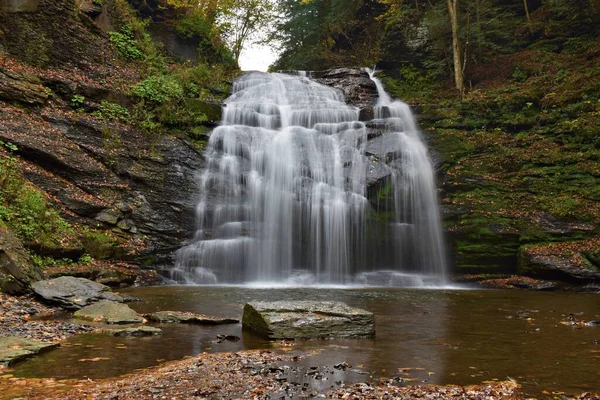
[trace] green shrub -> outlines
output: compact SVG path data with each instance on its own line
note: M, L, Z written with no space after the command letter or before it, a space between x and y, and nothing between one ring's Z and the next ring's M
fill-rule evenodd
M129 111L125 108L118 104L106 101L102 101L98 109L95 114L100 118L105 119L111 121L119 121L125 123L129 121L130 117Z
M72 228L51 206L43 195L35 188L27 183L19 171L17 161L14 157L5 155L0 152L0 222L9 227L24 241L37 243L43 245L58 243L64 238L65 233L73 233ZM16 151L16 146L0 141L0 147Z
M132 93L136 96L148 102L156 105L166 103L164 102L176 101L182 99L184 94L182 86L177 81L174 77L170 76L159 75L157 76L150 76L143 81L137 84L132 87Z
M201 12L191 12L186 15L175 22L175 28L179 35L186 38L190 38L194 36L202 37L210 37L212 34L212 25L204 16Z
M143 60L145 56L144 52L139 48L134 36L132 29L129 25L124 25L119 32L115 31L109 32L109 38L111 43L115 48L121 57L127 60Z
M82 107L85 101L85 97L81 95L77 94L71 98L70 103L72 107L77 109Z

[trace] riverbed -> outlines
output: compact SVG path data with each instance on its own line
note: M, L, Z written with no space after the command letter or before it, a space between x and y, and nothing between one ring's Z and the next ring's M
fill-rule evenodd
M600 326L567 326L563 322L600 320L600 298L595 294L551 293L502 290L456 290L377 288L268 288L197 286L164 286L125 289L120 292L142 299L129 305L139 313L167 310L190 311L225 317L240 317L244 303L253 300L337 300L375 313L376 335L375 339L269 342L242 330L241 325L204 326L155 324L163 330L163 336L144 338L116 338L100 335L80 335L67 340L60 348L16 366L12 374L19 377L89 378L94 379L116 376L163 362L207 352L223 352L258 349L312 354L304 367L328 366L332 375L318 379L313 376L293 378L306 380L314 388L320 390L344 383L393 378L399 384L475 384L484 381L514 379L522 385L525 394L535 396L557 392L572 394L600 389ZM230 335L233 340L219 339L218 335Z

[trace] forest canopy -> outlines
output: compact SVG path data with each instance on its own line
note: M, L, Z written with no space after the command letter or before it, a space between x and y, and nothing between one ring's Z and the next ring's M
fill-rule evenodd
M387 70L402 71L409 75L416 70L429 79L448 78L460 73L466 85L474 84L476 67L500 55L509 54L535 46L539 50L559 52L580 48L597 38L600 27L600 0L331 0L278 0L277 5L281 18L271 38L281 44L281 55L271 69L323 69L336 66L376 65ZM453 22L451 15L455 9L456 17ZM453 24L455 33L453 44Z

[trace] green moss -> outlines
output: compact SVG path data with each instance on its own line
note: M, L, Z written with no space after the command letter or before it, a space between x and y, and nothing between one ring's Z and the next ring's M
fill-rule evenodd
M54 44L51 38L48 37L44 31L35 20L31 20L24 18L15 18L10 21L10 34L11 38L16 38L15 42L10 42L7 47L14 54L18 54L19 58L32 65L40 67L47 66L51 59L51 50Z
M73 228L54 210L40 191L27 183L18 170L16 161L10 157L0 161L0 211L0 220L18 235L23 241L36 244L42 247L53 248L61 245L66 236L73 236Z
M81 241L87 253L93 258L101 260L108 259L114 256L117 250L118 244L114 238L102 232L98 231L86 230L81 237Z

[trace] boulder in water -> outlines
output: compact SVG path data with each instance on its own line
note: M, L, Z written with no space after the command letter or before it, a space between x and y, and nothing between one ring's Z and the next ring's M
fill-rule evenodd
M354 308L340 302L298 301L277 301L275 302L257 302L247 303L244 308L242 324L244 328L249 329L262 336L272 339L308 339L337 338L356 338L371 337L375 335L373 313L358 308Z
M207 325L234 324L239 322L239 320L230 318L222 318L187 312L165 311L160 311L145 316L148 320L163 323L185 323Z
M145 322L144 318L138 314L128 306L125 304L117 303L109 301L104 301L90 305L79 310L74 313L74 317L97 322L104 322L110 324L124 324L141 323Z
M158 328L154 327L144 326L140 326L136 327L132 327L117 329L106 329L102 331L106 335L118 337L127 337L156 336L162 334L162 330Z
M2 337L0 340L0 365L5 365L9 366L17 362L37 354L43 351L57 347L60 344L49 342L44 342L18 337Z
M109 287L86 279L66 276L48 280L40 281L32 284L33 291L44 299L51 303L57 304L65 309L74 310L102 301L123 302L122 297L111 292Z

